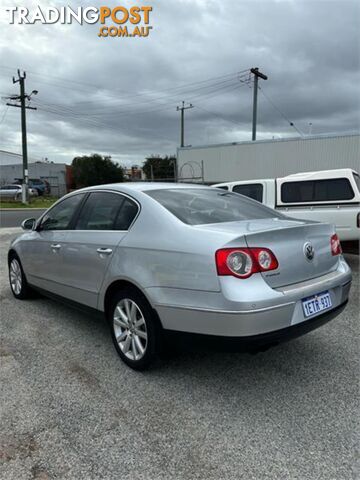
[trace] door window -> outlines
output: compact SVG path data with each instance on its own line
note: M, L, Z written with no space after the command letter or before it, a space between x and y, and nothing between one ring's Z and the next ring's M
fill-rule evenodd
M69 228L71 221L85 194L77 194L65 199L55 206L48 212L45 215L42 219L40 225L40 230L65 230Z
M116 220L115 229L118 230L128 230L130 226L134 220L138 212L138 207L136 203L126 197Z
M136 204L132 201L120 194L105 192L95 192L90 194L83 207L79 216L76 226L76 230L127 230L132 222L137 212L138 208Z
M243 195L258 201L262 203L263 197L263 185L258 183L256 184L249 184L235 185L233 188L233 192Z

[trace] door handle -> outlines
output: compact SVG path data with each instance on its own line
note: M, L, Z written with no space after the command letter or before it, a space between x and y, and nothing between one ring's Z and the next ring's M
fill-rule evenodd
M61 245L59 244L52 244L51 247L51 249L56 250L60 249L61 247Z
M98 248L97 251L100 254L110 255L112 253L112 249L108 248Z

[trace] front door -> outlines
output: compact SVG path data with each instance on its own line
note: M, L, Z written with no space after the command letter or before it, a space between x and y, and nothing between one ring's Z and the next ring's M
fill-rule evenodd
M70 226L86 194L82 193L73 195L58 203L44 215L35 231L31 232L31 239L24 243L24 250L22 255L22 259L29 283L57 294L62 295L62 285L64 278L65 269L63 260L64 250Z

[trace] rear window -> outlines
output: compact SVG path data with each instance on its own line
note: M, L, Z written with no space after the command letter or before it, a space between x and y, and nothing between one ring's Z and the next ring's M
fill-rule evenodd
M350 200L354 197L354 193L348 178L337 178L335 179L331 179L289 182L283 183L281 187L281 201L284 203L309 203L318 202L339 201Z
M235 185L233 188L233 192L246 196L255 200L259 202L262 202L263 198L263 185L258 183L256 184L249 184Z
M281 214L250 199L231 192L219 192L216 188L202 189L166 189L147 191L148 195L157 201L180 220L187 224L193 225L220 223L254 219L275 218L284 218Z

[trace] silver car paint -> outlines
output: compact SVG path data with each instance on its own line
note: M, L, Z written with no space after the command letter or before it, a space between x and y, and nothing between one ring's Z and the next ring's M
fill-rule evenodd
M79 192L105 190L128 195L141 205L141 211L128 232L110 231L54 231L25 233L13 242L12 246L18 253L22 261L29 283L103 311L106 291L115 280L128 280L141 290L158 313L163 327L174 330L230 336L251 335L279 329L304 321L301 304L302 298L329 290L334 308L346 300L351 280L351 272L342 256L332 257L329 248L330 237L334 230L333 226L285 218L236 222L224 224L193 226L185 225L146 193L147 189L174 188L174 184L139 184L118 184L84 189ZM279 259L279 269L267 275L255 274L245 280L232 277L218 277L214 257L216 249L227 247L246 247L250 245L270 247ZM315 244L315 258L311 266L305 259L302 249L307 240ZM106 247L112 250L110 255L98 254L97 249ZM181 184L175 188L204 188L208 187ZM61 245L61 249L52 249L57 244Z

